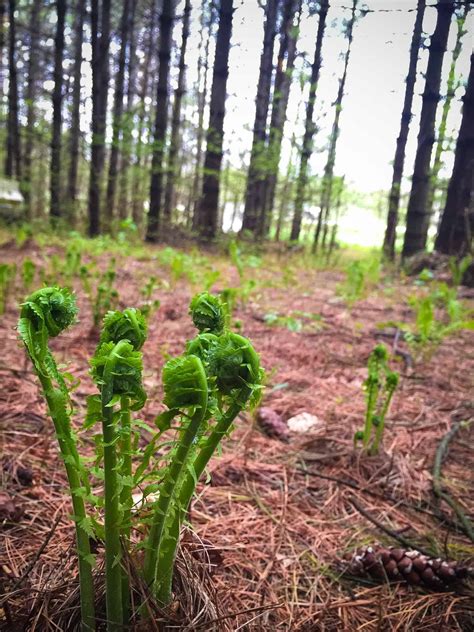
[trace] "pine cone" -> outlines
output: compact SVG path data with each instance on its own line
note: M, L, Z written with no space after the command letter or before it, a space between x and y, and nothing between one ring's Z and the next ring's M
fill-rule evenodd
M474 568L470 568L457 562L448 562L438 558L431 558L417 551L391 547L387 548L380 545L359 548L352 554L348 554L345 559L349 562L348 571L353 574L367 574L376 579L385 579L389 581L405 581L412 585L421 585L433 589L442 589L450 587L466 578L474 573Z

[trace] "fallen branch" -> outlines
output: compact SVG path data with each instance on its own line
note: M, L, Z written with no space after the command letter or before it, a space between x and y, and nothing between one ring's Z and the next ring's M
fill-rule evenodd
M444 500L452 509L463 526L463 530L473 543L474 541L474 527L469 519L464 513L458 503L445 491L443 491L441 479L442 475L442 463L448 452L450 443L462 427L460 423L455 423L443 437L438 446L435 457L433 469L433 476L432 487L434 495L440 500Z
M375 518L363 507L359 503L354 497L350 497L348 500L358 512L383 532L394 539L407 548L416 550L431 558L432 553L411 542L403 536L382 524Z
M393 502L408 509L413 509L413 510L431 517L435 518L445 525L454 529L461 531L467 535L468 534L463 525L455 522L440 511L434 512L419 506L407 502L401 499L397 499L390 496L379 494L366 487L363 487L352 481L333 476L307 470L297 467L296 472L303 475L307 475L329 481L335 482L360 492L366 493L371 496L380 500ZM310 491L315 488L307 487Z

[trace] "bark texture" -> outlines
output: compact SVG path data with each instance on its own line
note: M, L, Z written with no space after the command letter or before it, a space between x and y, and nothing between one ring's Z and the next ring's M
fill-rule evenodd
M452 0L438 0L437 7L438 14L435 30L431 39L427 69L426 73L417 149L412 180L412 185L407 212L407 221L402 254L404 258L424 250L426 246L430 217L430 213L428 208L430 185L430 166L432 151L435 140L436 111L440 97L440 89L443 59L446 50L450 27L455 5Z
M314 109L316 98L317 89L322 61L322 47L327 15L329 7L329 2L323 0L320 7L318 29L317 33L314 57L311 70L310 88L306 111L305 127L296 192L294 213L293 216L290 240L295 241L299 240L308 178L308 164L312 154L313 148L313 141L316 130L316 126L314 120Z
M219 11L219 24L217 36L211 94L209 126L206 139L206 154L204 164L204 172L202 194L199 207L198 228L201 237L209 241L216 236L218 224L218 212L219 190L223 151L223 132L227 91L228 63L232 30L233 8L233 0L221 0Z
M384 254L388 259L393 260L395 256L396 231L398 223L398 217L400 202L401 184L403 175L407 140L412 116L412 108L417 72L417 67L421 42L423 21L426 5L426 0L418 0L417 9L410 50L409 67L406 79L406 86L399 135L397 139L393 168L393 175L389 198L387 221L383 247Z
M443 253L459 256L471 251L474 226L474 73L474 52L470 59L470 71L465 95L463 99L463 108L461 124L456 145L454 165L448 188L446 203L435 244L436 250Z
M163 6L159 21L160 27L159 62L159 68L156 103L156 112L153 145L152 166L150 190L150 204L146 237L147 241L154 242L158 241L163 202L164 161L166 136L168 117L169 87L169 74L172 40L172 35L174 15L174 0L163 0Z

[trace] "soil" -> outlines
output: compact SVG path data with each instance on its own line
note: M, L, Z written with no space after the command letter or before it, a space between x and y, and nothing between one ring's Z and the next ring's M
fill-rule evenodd
M474 402L472 395L474 368L474 332L462 331L448 338L426 358L413 358L409 349L383 323L414 319L405 299L414 291L413 280L386 279L350 309L336 292L345 275L337 270L304 267L296 255L291 266L279 255L264 257L264 265L248 272L257 282L246 302L238 302L233 318L257 348L268 376L262 405L272 409L285 421L304 411L318 418L314 429L305 433L268 437L249 413L240 417L220 456L212 458L209 483L201 482L191 512L192 527L183 538L181 565L192 564L213 604L203 621L193 623L189 594L192 590L185 569L176 584L175 620L166 629L196 630L317 631L474 630L474 587L472 579L452 590L441 592L347 575L343 555L365 544L398 544L392 533L439 556L474 566L474 544L460 528L458 518L444 501L437 501L432 492L433 461L440 441L455 422L463 425L451 441L443 465L443 488L458 503L468 520L474 519ZM1 590L0 625L3 630L73 630L64 626L64 603L75 584L74 536L64 474L53 431L36 378L16 337L17 303L25 293L19 280L0 323L2 340L0 405L3 481L0 503L1 530L0 571ZM195 331L188 315L189 299L200 287L185 277L171 282L169 269L159 265L151 248L140 259L118 254L117 279L121 307L144 303L138 288L153 274L161 281L153 296L162 302L151 321L148 340L144 349L145 387L149 395L143 417L150 424L161 408L161 369L167 357L179 354ZM376 342L401 350L390 362L402 376L388 417L381 454L370 458L352 445L354 432L363 426L364 402L363 383L367 373L367 359ZM56 356L80 382L72 397L79 421L88 395L95 391L87 369L98 335L91 331L92 311L79 282L73 281L80 309L80 322L51 343ZM26 251L11 242L2 247L2 260L20 264L26 255L41 267L52 253L64 256L58 245L40 248L32 241ZM211 255L210 266L222 272L213 290L239 285L237 273L224 259ZM272 325L264 318L269 313L296 318L300 331L290 331L284 318ZM391 534L378 527L357 509L353 501ZM99 267L105 270L110 254L98 256Z

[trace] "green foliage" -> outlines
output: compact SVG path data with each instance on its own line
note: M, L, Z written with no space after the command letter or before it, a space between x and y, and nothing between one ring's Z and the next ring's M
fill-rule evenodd
M415 313L415 324L396 323L404 333L405 339L415 356L430 353L447 337L462 329L474 329L474 322L470 313L457 298L457 291L455 287L450 287L444 283L437 283L427 293L412 295L409 299L409 303Z
M118 305L119 295L114 285L116 274L115 268L116 264L115 258L112 258L107 269L102 274L93 274L91 266L82 265L78 271L82 286L85 293L91 306L93 317L93 325L94 329L98 329L101 322L107 312L114 309Z
M27 258L23 261L21 273L22 275L22 280L24 288L28 291L30 290L33 284L35 276L36 270L36 266L34 262Z
M321 316L317 314L313 314L308 312L295 311L288 315L281 315L272 311L264 315L264 319L265 323L272 326L277 326L286 327L289 331L299 333L305 329L309 329L318 331L322 329Z
M365 296L369 288L378 282L380 274L380 260L375 257L366 261L353 261L347 267L345 282L338 287L338 292L350 306Z
M2 263L0 266L0 315L4 314L7 307L10 291L16 275L16 265L12 264Z
M364 429L356 432L354 436L354 446L361 440L365 450L372 455L377 455L383 436L385 421L393 395L398 385L399 377L398 373L391 371L388 365L388 353L385 345L377 345L373 350L368 359L368 376L364 383L364 389L366 393L366 409Z
M129 627L130 594L127 569L119 563L124 550L132 554L131 531L143 532L147 521L150 527L148 535L139 545L145 552L143 575L158 601L165 605L170 601L173 569L180 530L197 483L222 439L228 434L237 415L247 407L256 405L261 395L263 375L258 356L248 339L227 330L225 306L220 299L206 292L196 295L190 304L190 314L199 331L198 335L187 343L184 354L168 361L163 368L164 403L167 409L156 418L157 431L133 415L142 408L147 398L142 379L142 347L146 338L147 329L145 317L135 308L108 312L105 317L99 343L91 362L91 374L100 393L89 397L84 432L101 428L94 436L96 451L93 460L79 457L71 422L72 409L67 382L59 371L48 347L48 337L58 335L75 321L77 313L74 297L68 289L53 287L34 292L23 304L18 327L18 331L33 362L53 419L69 481L75 516L79 557L83 622L94 628L93 585L90 570L91 556L89 538L102 538L105 542L105 560L107 627L109 631ZM159 489L159 497L149 501L148 519L133 511L132 491L138 485L145 498ZM104 487L103 497L92 495L91 479L98 479ZM162 434L170 429L177 432L175 439L159 445ZM152 437L144 448L139 440L144 431ZM85 281L89 283L89 274L81 269Z
M460 260L455 257L451 257L449 260L449 265L452 277L452 281L455 288L461 285L464 275L467 270L473 261L473 257L470 255L466 255Z

